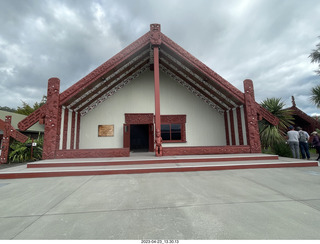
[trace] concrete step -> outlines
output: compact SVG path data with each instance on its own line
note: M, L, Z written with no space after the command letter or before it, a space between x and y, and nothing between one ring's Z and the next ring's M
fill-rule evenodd
M156 157L147 155L147 157L144 157L138 154L139 156L124 158L111 158L89 159L73 159L51 160L44 160L27 164L27 168L67 167L76 167L97 166L101 166L124 165L145 164L184 163L214 162L227 162L240 161L273 160L277 160L280 158L276 155L254 154L226 155L212 155L190 156L163 157Z
M45 160L34 163L31 163L26 166L15 167L0 171L0 179L34 178L43 177L81 176L100 175L123 174L157 173L166 172L181 172L200 171L223 170L249 169L266 168L301 167L313 167L318 166L318 162L310 160L300 160L289 158L280 158L277 156L260 154L258 155L238 155L234 156L218 155L175 157L160 158L140 157L130 157L125 160L117 158L103 159L85 159Z

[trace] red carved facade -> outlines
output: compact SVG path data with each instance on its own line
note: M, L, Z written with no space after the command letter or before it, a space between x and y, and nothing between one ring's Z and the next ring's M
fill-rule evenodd
M19 128L24 131L38 121L45 122L45 135L43 153L43 159L58 158L128 156L130 153L128 147L129 124L150 124L149 133L152 133L152 145L155 149L156 156L169 155L237 153L254 153L261 152L258 125L258 119L264 118L273 124L277 125L278 119L255 102L252 80L244 80L244 93L239 90L185 50L162 33L159 24L151 24L148 32L83 78L60 94L59 90L60 82L58 78L49 78L47 100L46 104L19 123ZM161 123L178 123L183 125L182 129L185 134L186 115L161 115L160 106L160 70L167 73L170 77L182 84L190 91L224 116L226 141L226 146L202 147L163 147L161 135ZM145 70L148 65L154 73L154 88L155 108L154 113L142 114L125 114L125 124L123 128L124 148L114 149L79 149L80 143L81 117L93 109L104 100L100 100L105 96L110 97ZM71 145L67 145L67 138L70 134ZM71 132L68 126L68 120L71 120ZM242 115L245 120L245 126L243 127ZM246 135L247 146L245 145L244 134ZM62 117L62 106L65 110ZM60 133L64 137L60 141ZM73 113L69 117L69 111ZM59 151L59 146L63 149Z
M250 146L209 146L207 147L204 146L200 147L163 147L163 156L185 155L200 155L219 154L231 154L250 153L251 151Z
M130 153L129 148L115 148L111 149L84 149L64 150L57 150L56 153L56 157L54 157L60 159L67 158L95 158L116 157L129 157Z

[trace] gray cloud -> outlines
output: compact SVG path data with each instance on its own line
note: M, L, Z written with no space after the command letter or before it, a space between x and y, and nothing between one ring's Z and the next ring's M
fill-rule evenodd
M286 102L287 106L291 106L291 95L295 96L298 107L309 114L320 113L318 109L309 101L311 87L319 84L320 79L313 71L318 67L310 62L308 55L319 41L320 2L316 0L297 0L285 1L271 0L241 1L235 0L223 1L201 0L196 1L168 0L161 1L143 0L100 0L90 1L80 0L76 1L48 0L44 1L30 0L25 1L13 0L9 1L0 1L0 20L2 24L0 28L0 106L18 107L22 100L31 103L39 101L46 92L48 78L55 76L61 78L61 90L64 90L148 31L150 23L161 23L162 32L211 68L238 88L243 91L243 80L249 78L254 81L257 102L272 97L280 97Z

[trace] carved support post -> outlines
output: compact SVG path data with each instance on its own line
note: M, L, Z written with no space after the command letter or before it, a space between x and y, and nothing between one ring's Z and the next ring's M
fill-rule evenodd
M236 145L235 131L234 124L234 120L233 111L232 108L229 112L230 121L231 135L231 139L232 145Z
M238 128L239 141L239 145L243 145L244 144L243 135L242 125L241 112L241 108L239 107L238 106L236 110L237 114L237 118Z
M228 112L226 111L225 110L224 115L225 130L226 136L226 145L230 145L229 130L228 116Z
M62 149L67 149L67 143L68 127L68 121L69 109L67 108L65 108L64 112L64 116L63 131L63 140Z
M245 108L246 124L248 145L250 146L250 152L253 153L261 153L261 145L259 131L257 113L257 106L255 101L253 84L252 80L245 80L244 83L244 88Z
M57 140L56 145L56 150L59 150L60 149L61 137L60 139L61 135L61 124L62 120L61 122L62 114L62 106L59 106L58 113L58 123L57 128L58 126L57 135L58 135L56 139Z
M6 116L5 119L3 134L2 144L1 155L0 162L1 164L6 163L7 163L8 156L10 143L10 138L11 132L10 134L11 120L11 116Z
M45 130L44 135L43 152L42 159L53 159L55 158L58 140L59 134L59 130L58 125L60 124L59 119L60 121L59 112L59 102L60 84L60 80L57 78L50 78L48 81L47 99L46 106L47 104L45 115Z
M78 112L77 115L77 122L76 137L76 149L79 149L80 139L80 123L81 119L80 121L81 115L80 117L80 112Z
M161 128L161 124L160 103L160 90L159 69L159 47L161 44L161 40L160 25L158 24L151 24L150 27L150 40L153 48L154 54L154 73L155 105L155 133L156 131L155 140L156 145L155 148L155 155L158 156L162 156L162 147Z
M70 145L70 149L74 149L74 145L75 129L75 123L76 115L75 111L72 111L72 116L71 131L71 136Z

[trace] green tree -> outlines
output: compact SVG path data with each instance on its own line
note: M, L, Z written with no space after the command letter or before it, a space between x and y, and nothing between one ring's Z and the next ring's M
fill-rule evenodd
M312 50L312 53L308 56L311 58L311 62L314 63L319 63L318 68L319 69L315 71L315 72L320 75L320 44L319 42L316 46L316 49ZM320 39L320 36L319 37Z
M271 124L265 120L259 121L259 128L261 143L264 148L269 148L270 146L273 150L277 144L285 142L286 133L288 126L292 125L294 120L293 115L293 111L289 109L285 109L285 103L279 98L267 98L266 100L262 101L261 106L267 109L271 113L279 119L279 124L275 126Z
M39 102L41 103L36 102L32 107L30 105L23 101L21 102L23 103L21 107L18 106L17 110L16 111L17 113L25 115L29 115L30 114L45 104L46 102L47 97L45 96L43 96L41 101Z
M314 63L318 63L318 69L314 71L319 75L320 75L320 44L319 42L316 46L316 49L312 50L312 53L308 56L311 58L311 62ZM317 85L311 89L311 96L310 98L313 103L319 108L320 108L320 85ZM319 37L320 39L320 36Z
M0 110L10 112L16 112L16 109L10 108L6 106L2 107L3 106L0 106Z
M311 92L312 92L311 98L310 98L313 103L319 108L320 108L320 85L316 85L318 86L312 88Z

